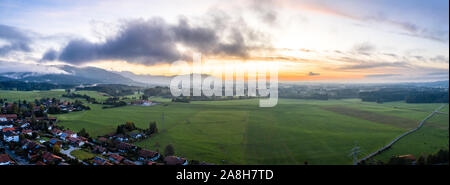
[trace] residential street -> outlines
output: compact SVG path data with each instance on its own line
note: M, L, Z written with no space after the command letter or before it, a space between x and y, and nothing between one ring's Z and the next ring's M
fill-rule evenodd
M3 143L3 142L0 141L0 147L5 149L5 151L13 160L17 162L18 165L34 165L32 164L31 164L25 159L16 155L15 154L15 153L7 148L6 147Z

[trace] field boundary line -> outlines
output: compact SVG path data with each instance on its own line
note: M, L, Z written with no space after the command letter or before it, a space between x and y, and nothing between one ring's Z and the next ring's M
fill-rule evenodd
M395 143L402 138L410 134L415 132L421 128L425 122L427 120L430 118L446 105L447 104L444 104L442 105L436 109L419 123L418 127L415 128L409 131L402 134L394 139L388 144L374 152L369 154L358 161L358 164L369 159L370 158L380 153L389 148Z

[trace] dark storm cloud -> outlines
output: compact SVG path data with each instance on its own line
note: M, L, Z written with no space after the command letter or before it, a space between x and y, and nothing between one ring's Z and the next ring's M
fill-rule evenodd
M57 51L53 49L50 49L46 51L43 56L41 60L42 61L53 61L57 59L58 55Z
M224 24L228 21L218 15L212 24L202 24L202 26L193 26L187 19L181 18L177 24L169 24L160 18L155 18L148 20L135 20L126 22L115 37L109 38L104 43L94 43L81 39L71 41L62 49L59 60L75 64L79 64L99 60L125 60L129 62L145 64L150 65L162 62L166 63L188 58L177 50L177 44L180 44L193 50L208 55L213 55L218 56L222 55L240 57L247 57L250 49L257 47L263 47L264 44L256 43L263 38L258 33L247 27L243 24Z
M78 64L98 60L126 60L131 62L147 64L152 64L158 62L164 62L173 61L179 59L180 57L179 53L175 50L175 41L168 25L163 20L155 18L147 21L139 20L131 21L122 26L121 31L113 38L108 39L103 43L93 43L82 39L70 41L67 45L60 53L59 60L75 64Z
M0 46L0 55L4 55L7 54L12 51L22 51L27 52L31 51L30 45L31 41L31 39L24 33L22 31L10 26L0 24L0 40L4 40L8 43L4 46Z

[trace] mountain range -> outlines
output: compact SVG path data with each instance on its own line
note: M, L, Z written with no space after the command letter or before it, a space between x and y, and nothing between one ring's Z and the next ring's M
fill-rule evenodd
M77 85L82 84L121 84L133 86L140 86L144 87L151 86L168 86L170 82L171 77L160 76L146 75L137 75L133 73L129 72L114 72L94 67L75 67L67 65L59 65L57 66L53 66L65 72L65 74L61 73L57 74L55 73L51 74L47 73L25 72L10 72L0 73L0 81L9 81L16 80L14 81L35 82L43 82L55 84L73 84Z

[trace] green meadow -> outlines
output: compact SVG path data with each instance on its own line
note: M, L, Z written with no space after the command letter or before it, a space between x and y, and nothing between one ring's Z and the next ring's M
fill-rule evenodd
M148 128L150 121L157 121L159 133L147 139L133 144L148 149L162 151L167 144L173 144L177 155L186 157L190 159L219 164L302 164L306 161L310 164L352 164L352 158L348 155L356 143L361 149L360 158L374 151L388 143L397 136L417 126L419 122L442 104L408 104L401 102L393 102L381 104L365 102L355 99L321 101L317 100L280 99L277 106L270 108L258 108L259 99L223 101L197 101L189 103L174 103L167 99L157 98L152 100L166 103L159 105L147 107L141 106L130 106L106 109L102 109L102 105L89 104L92 110L58 115L59 124L76 131L85 128L91 136L97 136L115 132L117 126L131 120L140 128ZM437 114L429 120L421 130L402 139L389 150L376 157L376 159L386 160L392 155L429 153L448 146L448 105L441 111L446 111L447 114ZM46 96L41 93L37 96Z
M435 153L444 148L449 148L449 113L448 104L447 106L440 110L445 114L436 114L424 123L423 127L416 132L404 137L396 143L389 149L378 155L374 157L374 160L380 160L386 162L393 156L409 154L413 154L417 158L422 154L426 154Z
M16 101L20 100L33 101L36 99L57 97L61 97L65 92L64 90L60 90L42 91L14 91L0 90L0 98L6 99L9 101Z
M182 103L170 103L149 107L131 106L108 109L103 109L98 105L92 105L93 110L62 115L59 115L60 124L75 131L85 127L91 135L102 135L114 132L117 125L132 120L138 127L147 128L150 121L157 121L160 132L153 137L135 144L141 147L154 150L163 151L166 144L174 144L177 155L193 159L219 164L303 164L305 160L310 164L351 164L352 160L348 155L352 147L357 143L361 148L361 157L372 152L381 147L400 134L418 125L419 121L440 104L432 104L417 108L400 102L389 104L362 103L358 100L331 100L327 101L307 100L295 100L281 99L276 107L270 108L259 108L257 99L251 100L213 101ZM435 140L444 141L439 137L430 137L430 144ZM446 124L439 120L429 121L438 124ZM164 123L161 121L164 112Z

